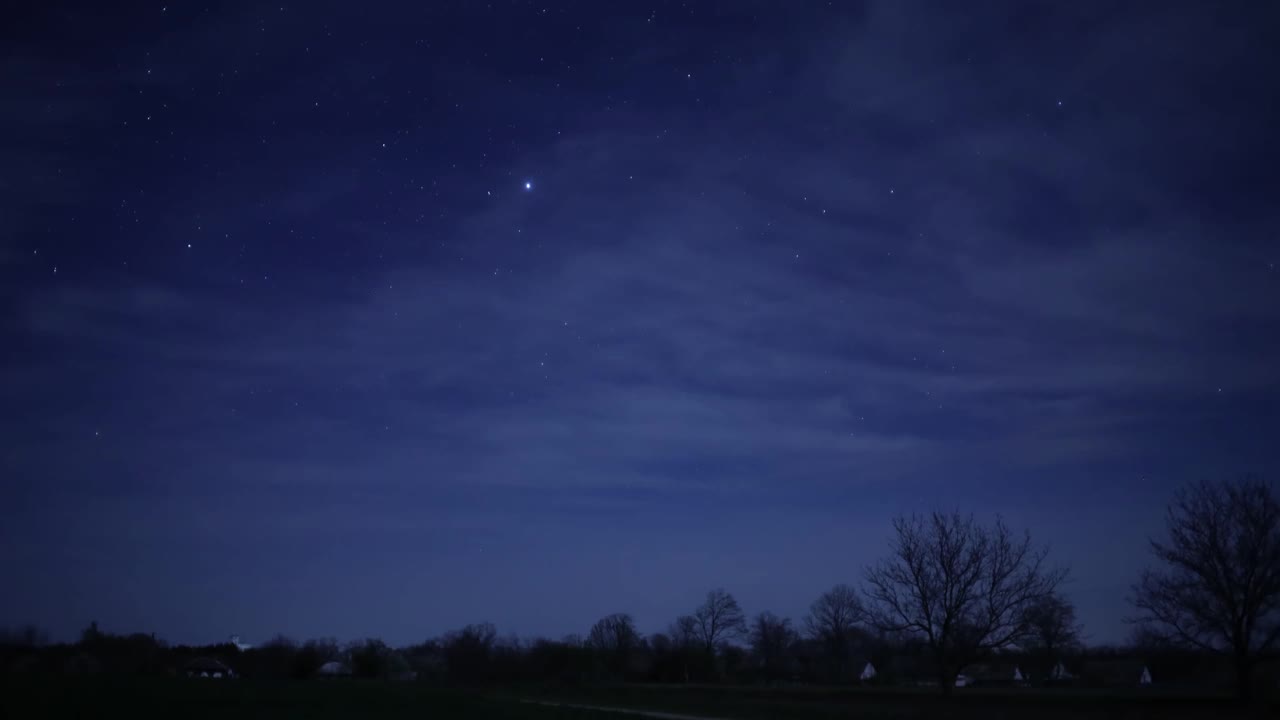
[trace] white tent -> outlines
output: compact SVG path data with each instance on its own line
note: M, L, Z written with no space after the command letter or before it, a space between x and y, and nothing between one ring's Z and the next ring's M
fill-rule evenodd
M860 675L860 681L866 682L874 679L877 675L876 669L871 662L867 662Z
M317 675L324 677L332 677L347 676L351 674L349 667L341 662L335 660L324 663L317 671Z

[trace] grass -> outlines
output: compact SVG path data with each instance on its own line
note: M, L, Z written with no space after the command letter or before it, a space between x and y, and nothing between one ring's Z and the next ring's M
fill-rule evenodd
M99 678L88 679L39 679L16 681L12 678L0 685L0 718L76 718L117 717L141 720L152 718L177 719L311 719L374 720L398 718L441 720L618 720L622 716L574 709L537 706L478 692L435 689L418 684L365 681L252 682L243 680Z
M1020 689L994 690L968 689L946 699L933 690L806 688L750 688L715 686L654 686L628 685L553 691L530 691L526 696L600 706L633 708L735 720L919 720L938 718L986 720L1075 720L1087 718L1198 720L1268 717L1280 719L1280 706L1273 702L1244 707L1226 697L1155 690L1103 691Z
M366 681L256 682L241 680L150 680L100 677L89 679L9 679L0 686L0 717L80 718L91 717L166 718L236 718L377 720L383 718L499 720L627 720L624 714L522 703L527 699L649 710L736 720L1008 720L1082 720L1086 718L1195 720L1280 717L1280 704L1241 707L1223 698L1154 692L1099 693L1083 691L1003 690L968 690L948 699L929 691L802 688L745 688L702 686L618 686L555 690L535 687L486 692L436 689L419 684Z

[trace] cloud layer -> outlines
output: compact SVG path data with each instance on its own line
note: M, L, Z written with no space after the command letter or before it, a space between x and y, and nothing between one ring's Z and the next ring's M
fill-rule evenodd
M0 255L12 302L0 400L19 411L5 419L4 557L31 589L2 608L58 627L107 613L113 623L205 637L222 631L382 634L400 642L482 616L523 632L564 632L625 604L653 630L712 585L727 584L751 607L798 613L825 585L853 579L881 550L892 514L941 507L1003 513L1049 540L1076 569L1079 604L1100 638L1117 638L1124 590L1171 486L1207 474L1274 470L1280 278L1274 268L1275 211L1263 205L1256 163L1276 107L1245 75L1264 52L1248 23L1228 17L1206 28L1201 7L1141 17L957 11L875 3L818 31L801 21L769 49L748 53L755 25L720 17L720 43L691 58L623 23L624 54L583 48L601 74L560 90L562 130L539 127L464 172L448 161L450 131L423 121L389 133L384 117L443 112L376 48L291 76L263 61L246 115L287 118L339 96L366 119L285 131L290 123L224 130L173 120L192 162L160 184L34 143L28 162L94 181L30 185L5 223L22 242ZM25 96L73 126L129 108L77 85L60 96ZM210 71L196 63L141 88L179 100ZM505 71L441 61L440 83L495 82ZM474 97L504 113L514 96L550 108L533 78L521 88ZM1182 50L1190 40L1233 51L1193 63ZM230 588L217 610L195 600L215 588ZM320 36L299 31L283 47L308 48ZM109 192L101 184L124 180L145 190ZM187 602L203 608L202 620L171 609ZM41 64L44 80L68 72ZM38 230L52 207L54 231Z

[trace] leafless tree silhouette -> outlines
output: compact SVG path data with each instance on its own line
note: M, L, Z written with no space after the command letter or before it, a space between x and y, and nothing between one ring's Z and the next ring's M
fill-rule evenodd
M677 618L670 626L668 630L669 639L679 659L681 679L685 682L690 682L693 676L693 670L706 663L702 656L702 646L697 629L698 624L693 615L684 615Z
M1027 621L1030 627L1022 646L1032 652L1039 665L1039 672L1047 673L1055 662L1059 661L1064 653L1079 649L1081 645L1082 626L1078 623L1074 604L1058 593L1053 593L1031 603L1027 610Z
M622 676L627 672L631 660L643 641L635 628L633 620L628 614L619 613L607 616L596 622L591 629L588 636L588 643L599 655L608 671L616 676Z
M1053 593L1067 576L1067 570L1047 567L1047 549L1034 547L1027 532L1018 537L999 519L991 528L978 524L973 517L935 512L927 516L898 517L894 522L895 535L890 556L866 571L869 619L884 632L904 632L921 637L930 649L942 691L949 694L961 669L983 651L1007 647L1030 632L1028 608Z
M708 592L705 602L698 607L693 616L695 633L709 654L714 653L716 647L719 643L740 637L745 634L747 630L745 617L735 598L724 589L720 588Z
M1232 658L1240 696L1250 696L1250 676L1259 656L1280 645L1280 503L1268 483L1249 477L1233 482L1202 482L1181 490L1167 510L1167 541L1151 540L1151 551L1162 566L1147 570L1133 589L1132 602L1140 614L1132 620L1174 642L1204 650L1226 654Z
M812 603L805 621L806 630L809 636L820 643L832 674L831 680L843 682L848 671L853 631L864 620L866 614L858 591L848 585L840 584L827 591Z
M759 614L752 621L750 631L750 640L752 649L759 661L762 670L766 678L771 681L781 680L786 676L788 651L796 637L789 620L766 611Z

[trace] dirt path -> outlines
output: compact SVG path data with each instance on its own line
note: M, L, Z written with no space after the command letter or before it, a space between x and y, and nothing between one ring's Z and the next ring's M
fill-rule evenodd
M632 715L650 718L657 720L730 720L725 718L717 718L647 710L632 708L603 706L563 702L522 699L521 702L546 706L571 708Z

